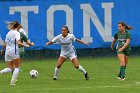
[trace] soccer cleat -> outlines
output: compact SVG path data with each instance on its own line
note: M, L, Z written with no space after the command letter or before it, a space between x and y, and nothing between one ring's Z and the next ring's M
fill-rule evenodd
M15 80L11 80L10 85L14 85L12 86L16 85L16 83L17 79Z
M120 80L121 80L121 77L116 77Z
M86 71L85 78L87 80L89 80L89 77L87 72Z
M15 86L17 84L13 83L10 83L10 85Z
M57 80L57 78L53 78L53 80Z
M121 78L122 81L126 80L124 79L126 78Z

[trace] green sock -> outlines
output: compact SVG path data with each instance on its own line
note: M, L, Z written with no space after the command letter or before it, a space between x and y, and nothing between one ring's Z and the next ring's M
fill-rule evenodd
M125 78L125 72L126 66L121 66L121 78Z
M118 75L118 77L121 77L121 68L120 66L120 71Z

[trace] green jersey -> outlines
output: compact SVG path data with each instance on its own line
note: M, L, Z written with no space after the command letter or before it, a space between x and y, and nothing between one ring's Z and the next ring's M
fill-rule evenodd
M117 50L121 48L125 45L127 39L131 39L130 33L126 30L125 33L122 34L119 30L115 35L114 38L118 40L118 43L116 48ZM130 44L123 50L131 50L131 48Z
M20 34L21 39L20 37L20 39L22 43L27 41L28 40L26 36L27 35L22 34L24 33L19 32ZM25 52L24 47L19 47L20 58L22 58L23 60Z
M22 43L23 41L26 42L28 40L26 35L22 34L24 33L18 32L20 33L21 41Z

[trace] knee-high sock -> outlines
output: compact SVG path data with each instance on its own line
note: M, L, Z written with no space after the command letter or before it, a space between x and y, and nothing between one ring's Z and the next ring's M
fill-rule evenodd
M12 72L12 69L10 68L6 68L0 71L1 75L2 74L10 72Z
M125 78L125 74L126 66L121 66L121 78Z
M58 78L59 70L56 66L55 69L54 78L58 79L56 78Z
M118 77L121 77L121 68L120 66L120 71L118 75Z
M11 83L15 83L16 80L18 76L19 72L19 68L15 68L12 76Z
M83 68L80 64L78 69L85 74L86 74L86 72L84 68Z

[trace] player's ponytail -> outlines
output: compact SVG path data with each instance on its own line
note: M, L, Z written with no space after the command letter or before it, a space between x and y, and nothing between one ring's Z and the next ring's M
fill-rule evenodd
M132 27L127 25L124 27L128 30L131 30L132 28Z
M124 22L120 22L117 24L120 24L126 28L124 29L131 30L132 28L132 27L128 25Z
M8 29L11 30L16 28L21 25L20 24L20 23L17 22L19 21L12 21L14 22L10 22L6 23L8 24Z
M67 31L67 33L70 33L69 29L67 25L62 26L65 27Z

